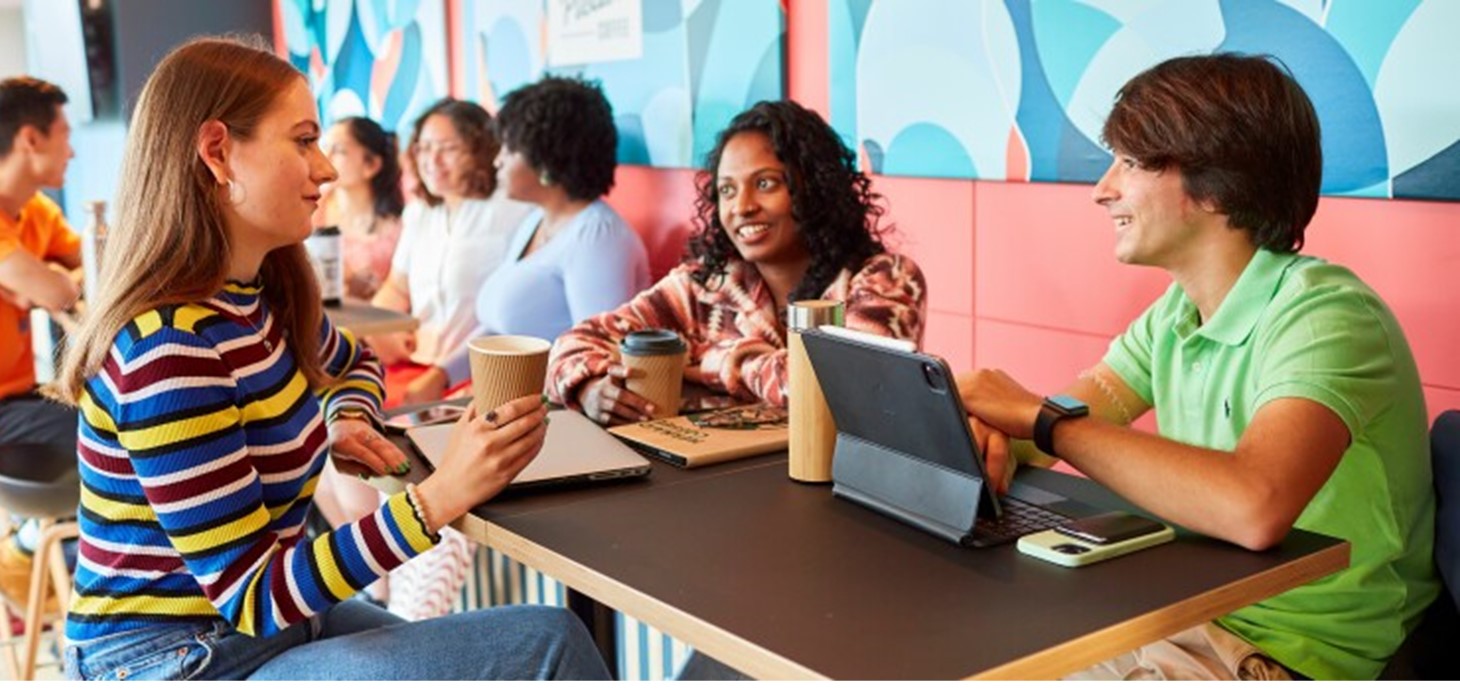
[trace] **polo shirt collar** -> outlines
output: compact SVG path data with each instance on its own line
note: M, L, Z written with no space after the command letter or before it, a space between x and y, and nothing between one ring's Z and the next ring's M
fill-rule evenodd
M1259 248L1220 305L1211 320L1194 330L1190 330L1197 320L1196 306L1188 299L1184 300L1182 318L1178 320L1177 333L1184 335L1198 335L1210 340L1233 346L1241 344L1248 338L1268 304L1276 293L1289 266L1299 258L1298 254L1275 253L1263 248Z

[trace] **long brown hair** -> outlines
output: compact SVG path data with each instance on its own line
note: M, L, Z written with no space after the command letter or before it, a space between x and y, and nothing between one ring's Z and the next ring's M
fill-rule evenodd
M196 150L200 126L214 120L225 123L231 136L247 141L276 100L304 75L263 47L262 40L208 37L190 41L167 55L149 78L136 105L123 158L116 219L98 285L88 287L90 298L86 317L70 342L63 369L51 394L73 405L80 399L85 381L100 370L117 334L138 315L162 306L207 300L225 286L232 252L222 213L227 198ZM303 246L297 243L268 253L260 270L264 295L274 315L287 330L287 340L302 374L316 387L330 380L320 362L318 338L322 315L319 290Z

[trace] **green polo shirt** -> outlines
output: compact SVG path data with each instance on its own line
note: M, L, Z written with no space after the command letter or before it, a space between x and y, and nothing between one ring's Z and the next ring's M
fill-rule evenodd
M1195 306L1175 284L1111 344L1104 362L1155 409L1161 436L1193 445L1231 452L1260 407L1280 397L1310 399L1334 411L1348 428L1352 439L1337 468L1295 522L1298 528L1347 540L1352 544L1350 568L1220 618L1217 622L1288 667L1315 679L1374 679L1439 590L1432 560L1434 509L1426 411L1416 365L1401 329L1382 300L1350 271L1311 257L1258 250L1211 320L1203 325Z

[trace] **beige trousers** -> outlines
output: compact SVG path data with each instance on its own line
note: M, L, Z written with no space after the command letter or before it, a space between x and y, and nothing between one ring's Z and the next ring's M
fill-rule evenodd
M1065 680L1293 680L1289 672L1259 649L1213 623L1206 623L1144 646L1065 677Z

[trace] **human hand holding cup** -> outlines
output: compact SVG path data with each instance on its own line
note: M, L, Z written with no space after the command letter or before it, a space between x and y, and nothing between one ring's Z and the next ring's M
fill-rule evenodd
M652 418L659 419L677 416L680 409L684 370L687 358L687 346L678 333L669 330L647 329L632 332L626 335L620 345L621 366L635 374L624 379L625 388L652 404Z

